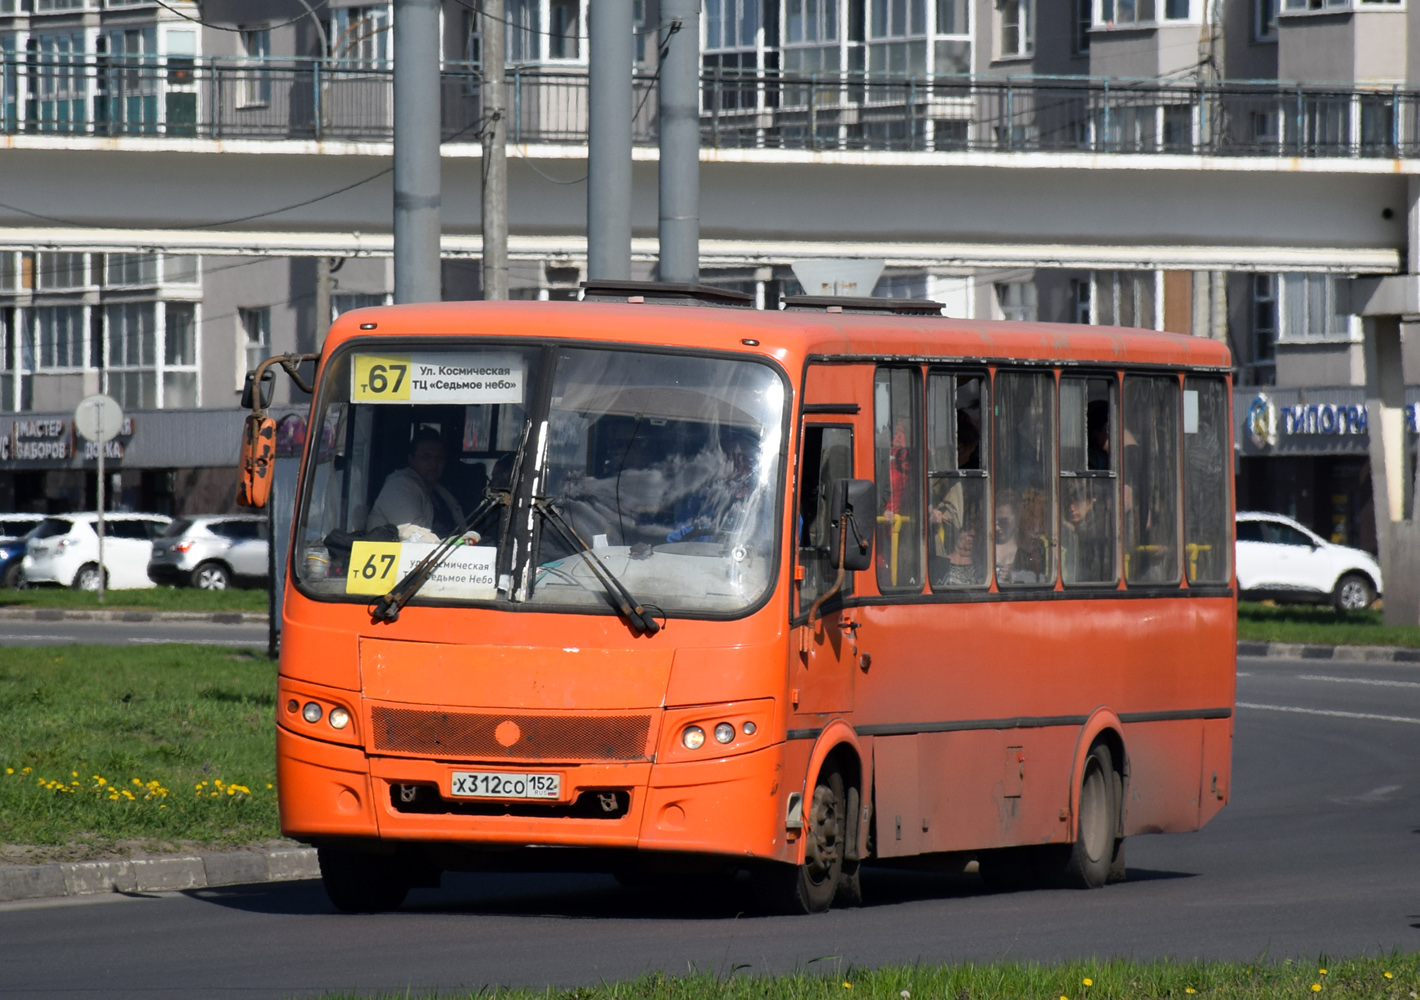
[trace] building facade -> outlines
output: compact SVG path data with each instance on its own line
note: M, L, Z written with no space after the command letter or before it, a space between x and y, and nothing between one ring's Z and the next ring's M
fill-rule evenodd
M1147 161L1172 154L1334 158L1413 157L1420 138L1420 12L1405 0L704 0L700 22L702 144L720 149L808 149L893 154L963 150L1005 155L1068 150ZM85 393L108 392L134 416L134 436L117 462L118 503L162 512L219 508L231 502L233 437L204 451L144 446L215 412L233 415L244 372L269 353L315 349L330 318L348 309L390 301L393 284L389 258L182 253L165 246L67 246L35 237L0 246L0 508L62 510L93 502L82 446L37 445ZM70 139L147 135L157 140L253 138L283 143L389 141L393 4L332 1L313 9L295 0L0 0L0 127L9 134ZM1205 271L1141 266L969 265L944 257L888 266L874 294L938 299L952 316L1141 326L1227 340L1236 358L1237 408L1353 407L1365 381L1360 320L1350 312L1347 269ZM1287 511L1341 542L1373 544L1363 432L1314 431L1305 420L1282 436L1239 445L1239 504ZM505 31L515 143L586 144L587 0L507 0ZM443 119L447 145L477 143L481 41L488 25L467 2L443 0ZM654 0L636 0L636 142L655 143L655 66L661 45L676 43ZM585 275L584 248L570 244L555 254L514 256L510 279L515 298L574 298ZM798 288L788 260L725 253L703 266L703 281L750 291L767 307ZM478 298L482 288L476 254L444 260L444 298ZM1410 351L1407 385L1420 385L1420 351ZM636 277L655 277L653 259L636 259ZM1169 176L1162 171L1156 197L1168 198ZM300 404L283 386L278 402Z

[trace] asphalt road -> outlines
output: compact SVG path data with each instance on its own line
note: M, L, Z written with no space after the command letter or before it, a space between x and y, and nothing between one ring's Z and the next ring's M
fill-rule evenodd
M443 890L417 890L399 913L353 917L334 914L316 882L225 888L173 894L0 905L0 997L297 996L329 991L473 990L491 984L561 986L615 979L661 969L783 971L832 963L859 964L1111 956L1234 959L1341 956L1420 948L1420 715L1420 667L1247 659L1241 660L1232 803L1197 834L1137 838L1128 844L1129 881L1092 892L1053 890L987 895L975 877L867 872L868 906L805 918L750 916L744 887L671 886L657 892L628 890L603 876L446 876Z
M81 643L86 644L121 645L175 642L249 647L264 650L268 641L268 629L265 623L226 624L198 621L173 622L169 621L123 622L68 619L55 621L7 619L0 621L0 646L25 646Z

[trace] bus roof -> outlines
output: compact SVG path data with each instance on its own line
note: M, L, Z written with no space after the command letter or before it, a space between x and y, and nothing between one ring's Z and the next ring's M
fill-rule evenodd
M344 313L334 323L325 346L328 351L356 337L461 336L472 334L501 337L557 338L572 335L584 340L749 352L774 357L792 368L808 357L835 359L906 357L937 360L1058 362L1085 365L1155 365L1217 369L1231 368L1231 356L1225 344L1209 339L1159 331L1077 324L968 320L937 317L766 310L696 306L596 302L465 301L359 309Z

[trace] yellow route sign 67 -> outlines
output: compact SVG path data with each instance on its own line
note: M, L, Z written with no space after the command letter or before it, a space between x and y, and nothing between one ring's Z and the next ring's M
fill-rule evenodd
M411 380L411 360L409 356L383 356L360 354L354 358L353 388L352 399L357 402L406 402L410 400Z
M383 595L389 592L400 578L399 570L402 544L398 542L374 542L356 541L352 547L347 576L347 593L356 594Z

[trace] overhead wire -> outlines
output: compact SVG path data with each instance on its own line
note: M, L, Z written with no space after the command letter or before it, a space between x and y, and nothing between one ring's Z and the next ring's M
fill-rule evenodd
M157 5L190 22L215 30L241 33L251 29L223 25L205 20L199 16L195 17L171 5L165 0L153 0ZM327 6L331 0L317 0L307 12L283 22L262 25L263 30L281 28L295 24L313 15L315 11Z

